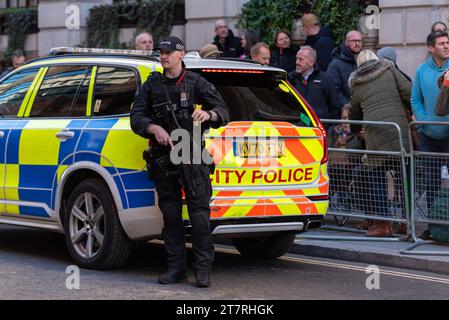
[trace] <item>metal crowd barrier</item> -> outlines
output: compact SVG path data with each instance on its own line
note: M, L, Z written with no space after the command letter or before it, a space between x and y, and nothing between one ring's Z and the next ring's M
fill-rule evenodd
M327 214L333 216L340 226L336 227L324 225L321 229L327 229L365 233L352 228L341 227L349 218L358 218L403 223L407 225L407 235L398 237L385 238L373 237L324 236L298 235L298 239L361 241L404 241L410 238L411 229L409 217L409 196L407 178L407 166L409 160L402 142L402 135L400 127L396 123L390 122L331 120L321 120L326 124L348 124L361 125L365 127L378 127L393 128L399 140L400 150L396 151L380 151L338 148L329 148L329 154L328 173L330 177L329 206Z
M416 223L428 223L430 227L449 227L449 175L448 171L449 165L449 153L426 152L415 150L411 142L411 187L413 200L411 203L411 212L410 221L412 235L413 245L405 249L400 251L400 253L410 255L449 255L448 251L433 251L429 250L425 251L413 250L419 246L426 244L442 244L443 242L430 241L419 239L416 234ZM418 125L427 125L444 126L449 127L449 123L443 122L413 122L409 124L409 136L411 136L412 128Z

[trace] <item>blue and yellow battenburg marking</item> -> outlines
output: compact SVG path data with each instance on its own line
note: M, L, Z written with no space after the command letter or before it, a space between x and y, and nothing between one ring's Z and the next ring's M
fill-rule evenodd
M39 67L18 112L18 120L0 120L0 129L3 133L3 137L0 141L0 181L4 186L0 192L0 199L5 199L0 206L0 211L13 214L48 218L55 208L57 187L64 173L72 164L84 161L93 162L102 166L111 174L119 192L121 202L124 209L143 207L155 205L154 183L149 181L144 160L139 156L129 156L142 154L148 142L131 132L129 121L129 117L101 119L48 119L28 118L38 90L49 68L47 60L40 64L36 63L28 65L29 69ZM151 68L147 66L137 65L140 75L143 80L153 71L160 71L161 67ZM92 107L93 81L90 82L86 114L92 116ZM74 137L65 141L60 141L55 134L63 130L74 132ZM78 60L69 58L57 61L70 63ZM92 78L95 78L96 66L92 72Z
M39 119L10 121L8 120L0 121L0 129L8 127L11 129L4 130L4 138L0 140L0 152L3 156L0 167L0 181L4 181L5 187L1 194L2 198L8 201L1 209L6 213L48 218L49 214L45 208L55 210L56 194L57 186L65 170L75 162L88 161L103 166L112 176L119 192L122 204L124 209L151 206L155 206L155 196L154 185L148 178L143 159L132 155L141 154L147 145L147 141L135 135L131 130L129 124L129 117L106 119L81 119L77 120L63 119ZM62 142L56 137L56 133L64 129L74 132L74 138ZM24 202L35 205L25 205Z

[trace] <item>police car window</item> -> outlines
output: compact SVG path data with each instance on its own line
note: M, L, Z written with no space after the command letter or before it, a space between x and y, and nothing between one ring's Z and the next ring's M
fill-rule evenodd
M86 116L86 111L87 99L89 83L91 76L91 68L84 66L58 66L54 67L50 67L45 76L36 96L30 115L32 117L67 117Z
M97 72L95 86L93 102L93 114L96 116L103 116L123 114L129 113L135 94L137 87L137 83L136 74L132 71L124 68L114 67L99 67Z
M274 74L214 73L204 73L203 76L215 85L225 101L229 109L230 113L231 121L286 121L301 126L312 126L310 119L301 104L291 92L285 88L281 81L284 78L279 75Z
M24 98L31 84L39 70L39 68L31 68L19 72L12 75L4 79L0 84L0 118L12 118L16 117L21 105Z

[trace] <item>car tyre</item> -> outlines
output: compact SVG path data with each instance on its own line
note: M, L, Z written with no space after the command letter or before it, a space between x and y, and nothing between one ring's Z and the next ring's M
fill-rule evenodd
M79 267L101 270L119 268L125 264L132 251L134 244L127 236L120 222L116 206L112 196L106 184L97 179L87 179L76 186L71 193L65 206L64 219L65 238L67 247L70 254Z

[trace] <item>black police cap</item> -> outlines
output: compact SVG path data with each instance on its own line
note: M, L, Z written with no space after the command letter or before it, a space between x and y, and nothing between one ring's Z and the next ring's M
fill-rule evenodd
M185 46L182 40L176 37L172 36L165 38L162 40L160 42L155 48L155 50L163 50L168 52L179 51L185 51Z

